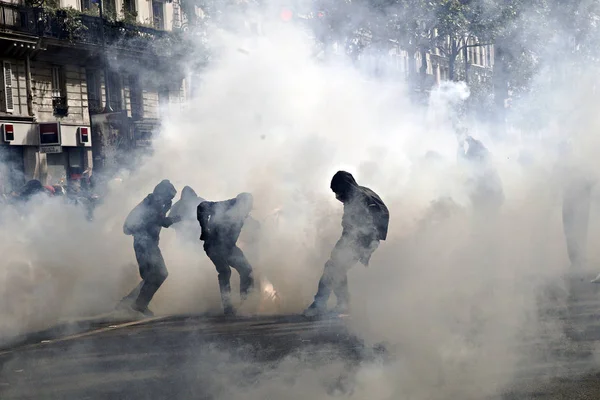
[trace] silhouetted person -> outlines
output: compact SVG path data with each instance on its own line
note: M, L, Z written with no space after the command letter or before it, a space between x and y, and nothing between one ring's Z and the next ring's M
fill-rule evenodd
M204 201L197 207L197 218L201 227L201 235L200 239L204 241L204 250L215 266L218 273L218 280L225 315L233 315L235 311L231 302L231 291L230 284L231 268L237 270L240 276L240 296L243 302L254 286L253 270L241 249L236 244L243 226L253 207L253 196L248 193L241 193L236 198L219 202Z
M330 259L326 262L314 301L304 313L305 316L315 316L326 312L328 299L333 291L337 298L337 305L334 312L344 313L348 312L349 304L349 297L347 275L348 270L359 261L367 267L374 251L378 248L380 241L387 238L389 219L389 212L385 204L377 194L368 188L358 185L354 178L349 172L339 171L334 175L330 186L337 199L344 204L344 211L342 221L343 233L331 253Z
M181 218L181 221L173 225L173 229L175 230L178 237L187 241L195 243L201 234L201 230L198 223L197 216L197 206L205 200L200 197L198 197L195 191L189 186L185 186L182 190L180 199L174 204L169 213L169 217L173 217L177 216Z
M18 199L25 202L29 200L36 195L41 194L48 194L48 193L42 184L39 180L29 180L18 192Z
M580 174L573 172L570 176L563 193L562 217L563 223L563 230L565 235L568 255L572 267L576 270L582 270L586 265L586 259L589 221L591 201L594 184L593 180L588 179ZM599 280L600 276L595 280Z
M147 316L153 316L152 312L148 309L148 305L159 288L167 278L168 274L159 246L159 238L162 227L167 228L178 221L178 217L172 218L166 217L166 214L171 207L172 201L177 192L169 180L163 180L155 188L152 194L150 194L130 212L123 227L124 233L134 237L134 249L142 282L123 299L118 307L129 306L134 310L142 313Z
M470 168L469 173L471 177L469 180L470 190L470 196L473 207L477 210L498 210L502 205L505 199L504 195L502 182L499 175L492 162L491 152L479 141L470 136L466 136L465 141L468 147L467 151L459 149L459 159L466 163Z

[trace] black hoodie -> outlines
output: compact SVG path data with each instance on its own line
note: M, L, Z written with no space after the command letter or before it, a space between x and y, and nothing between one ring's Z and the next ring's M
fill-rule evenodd
M188 221L192 221L196 226L197 224L196 214L197 206L205 199L200 198L192 188L186 185L182 190L180 200L175 203L172 207L169 214L170 217L179 216L181 217L183 222Z
M197 218L200 223L202 231L202 236L205 243L221 245L227 247L234 247L239 237L244 224L252 209L253 200L251 195L247 193L242 193L233 199L217 202L205 201L199 204L197 210Z
M140 240L147 241L158 246L160 233L163 227L168 228L179 219L166 217L166 214L171 207L171 202L177 191L168 180L164 180L156 186L152 194L150 194L130 212L124 224L123 230L126 235L133 235L135 240Z
M345 171L338 171L334 176L331 182L331 189L336 193L336 197L344 203L344 212L342 220L343 236L347 236L362 241L366 241L371 239L378 240L386 240L387 236L389 221L389 211L384 203L381 199L375 192L368 188L358 185L353 176L349 173Z

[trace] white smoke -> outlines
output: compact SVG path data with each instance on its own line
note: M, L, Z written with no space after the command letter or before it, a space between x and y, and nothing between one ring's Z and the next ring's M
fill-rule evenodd
M463 84L446 83L432 92L426 107L409 102L408 89L400 80L369 81L345 60L326 62L315 59L312 40L294 25L265 22L264 35L249 41L247 35L214 31L211 44L218 57L204 72L202 93L165 118L163 131L154 143L155 154L112 186L109 195L97 209L95 222L89 224L77 210L52 201L33 204L23 218L5 209L0 234L6 274L3 295L21 304L1 333L7 335L48 326L62 318L93 314L111 308L138 280L131 238L122 234L122 224L128 212L162 179L170 179L179 191L187 184L206 200L225 200L245 191L253 193L255 201L254 217L262 223L260 240L254 249L245 248L258 275L281 296L276 307L263 307L260 312L299 313L311 302L324 264L341 230L341 207L328 188L331 177L340 168L353 173L359 183L378 192L391 211L390 235L375 254L368 269L358 265L349 274L353 312L352 329L369 343L385 341L403 348L392 365L363 367L356 376L355 398L404 399L482 398L499 392L513 377L519 365L527 365L530 354L521 350L523 337L545 329L554 337L561 337L555 326L538 322L538 295L546 283L558 279L568 265L562 232L560 183L550 145L536 141L535 164L527 168L517 164L517 154L525 147L520 139L491 140L486 121L473 121L468 131L489 146L503 183L507 200L498 215L475 214L465 187L470 170L455 162L459 135L455 107L470 95ZM173 232L163 229L160 243L170 275L150 305L156 313L220 311L216 270L198 245L190 247L178 242ZM286 379L270 375L251 392L237 392L230 397L259 398L275 393L294 398L308 398L305 388L319 381L320 369L302 372L299 385L286 386ZM578 91L568 99L583 106L579 134L580 157L574 162L591 171L596 146L594 102ZM444 195L454 200L437 206L440 213L431 217L432 203ZM21 279L13 275L15 261L27 266ZM440 154L439 162L423 161L429 150ZM312 398L328 396L311 387ZM28 281L23 287L13 283L16 279ZM31 300L38 311L27 311Z

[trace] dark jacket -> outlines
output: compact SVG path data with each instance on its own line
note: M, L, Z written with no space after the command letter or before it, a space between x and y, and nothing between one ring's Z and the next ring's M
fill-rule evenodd
M181 222L176 223L173 227L176 231L178 235L183 235L184 238L191 240L197 240L201 233L197 218L197 206L205 200L200 197L198 197L195 191L189 186L185 186L181 193L181 198L174 204L168 215L170 218L177 217L181 218Z
M496 208L501 206L505 199L502 181L496 169L493 164L492 156L488 149L479 141L473 138L469 137L465 140L468 144L468 149L466 153L460 153L461 158L465 161L470 169L470 176L468 182L468 188L470 192L470 197L474 207L478 208L491 206Z
M375 192L368 188L358 185L354 178L350 173L344 171L340 171L334 175L331 184L331 188L344 204L344 212L342 220L342 224L343 230L342 235L367 244L372 240L386 240L387 236L389 221L389 211L384 203L381 199Z
M249 210L243 205L239 203L238 199L235 198L224 201L216 202L205 201L199 204L197 211L197 218L200 223L202 231L201 239L207 244L216 244L231 247L235 246L240 234L245 221L249 214Z
M169 213L169 217L180 216L182 220L182 222L187 221L193 221L196 226L198 222L197 219L197 208L200 203L205 200L200 197L198 197L195 191L189 186L185 186L182 190L181 194L181 198L171 208Z
M18 193L18 199L24 201L28 201L34 196L41 194L48 194L41 182L38 180L29 180L25 185L21 187Z
M134 240L138 241L143 240L158 245L160 233L162 228L167 228L175 222L172 218L166 217L167 212L171 206L170 202L157 201L155 194L149 194L145 199L132 210L125 221L123 229L125 234L134 236Z

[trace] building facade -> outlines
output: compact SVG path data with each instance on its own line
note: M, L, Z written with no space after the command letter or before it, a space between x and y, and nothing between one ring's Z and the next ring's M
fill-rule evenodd
M153 136L159 128L162 110L170 104L183 102L185 97L183 77L174 66L169 52L155 43L170 40L181 19L176 2L129 0L113 0L104 5L104 11L119 10L115 15L102 19L97 16L98 4L87 0L61 0L53 9L43 4L30 5L16 1L0 1L0 66L1 70L0 93L0 193L14 190L30 179L37 179L48 185L64 184L79 179L86 170L98 171L124 162L123 154L149 147Z

